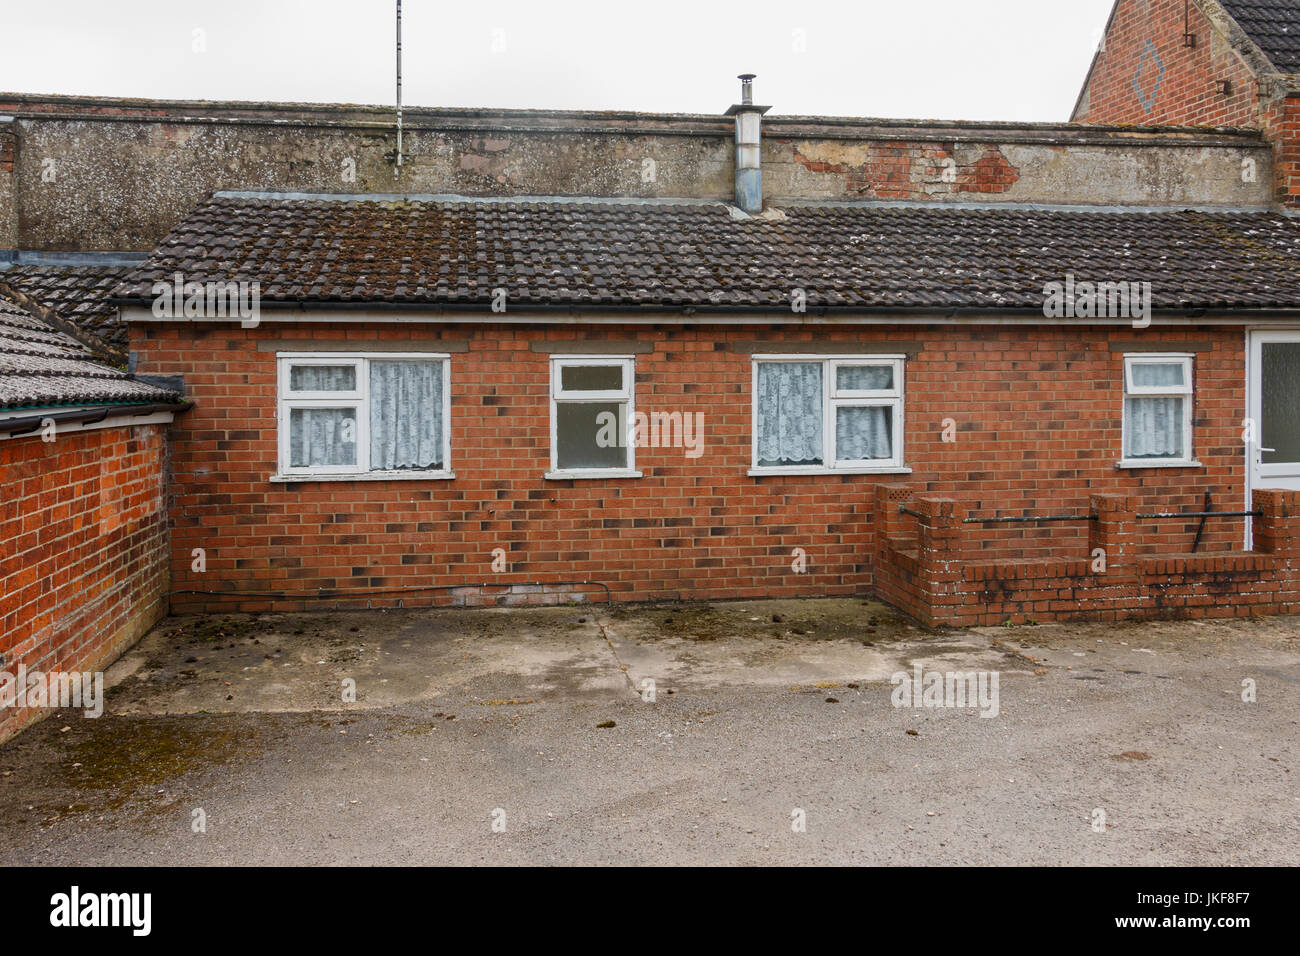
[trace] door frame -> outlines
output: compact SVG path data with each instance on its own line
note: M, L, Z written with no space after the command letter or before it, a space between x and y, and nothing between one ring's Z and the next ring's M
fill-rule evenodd
M1257 450L1262 444L1262 400L1261 375L1262 345L1265 336L1277 336L1276 341L1291 341L1300 343L1300 328L1253 327L1246 330L1245 341L1245 356L1246 418L1254 422L1256 429L1256 441L1252 444L1244 443L1245 487L1245 510L1250 511L1253 505L1253 491L1256 486L1256 460ZM1247 550L1251 550L1253 545L1253 521L1248 518L1245 522L1245 545Z

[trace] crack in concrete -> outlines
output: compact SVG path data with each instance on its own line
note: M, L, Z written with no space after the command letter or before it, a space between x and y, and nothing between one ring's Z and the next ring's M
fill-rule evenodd
M617 666L623 674L628 683L630 689L640 700L641 694L631 676L627 665L623 664L618 652L610 638L606 624L597 617L593 616L593 621L600 630L602 637L609 648Z

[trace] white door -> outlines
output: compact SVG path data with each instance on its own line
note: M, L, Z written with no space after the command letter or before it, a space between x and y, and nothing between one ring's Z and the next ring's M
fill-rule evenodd
M1257 442L1247 448L1250 488L1300 489L1300 331L1260 331L1251 333L1249 339L1249 415L1256 425Z

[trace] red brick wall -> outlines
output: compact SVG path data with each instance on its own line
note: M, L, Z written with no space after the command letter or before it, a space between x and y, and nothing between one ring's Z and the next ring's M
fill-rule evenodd
M969 512L959 500L914 494L904 486L890 485L876 489L886 531L880 543L878 584L882 597L930 626L989 626L1078 619L1113 621L1157 617L1228 617L1291 612L1300 600L1300 491L1255 490L1253 497L1254 552L1142 554L1137 547L1148 524L1139 516L1147 509L1134 495L1093 495L1089 510L1095 515L1086 549L1069 560L997 560L972 563L964 558L962 544L973 526L963 523ZM910 541L903 532L896 508L901 501L917 514L917 534Z
M1079 122L1232 126L1257 126L1257 93L1254 75L1245 62L1222 38L1214 39L1214 28L1193 3L1189 7L1181 0L1121 0L1105 41L1105 49L1098 58L1088 82L1086 96L1074 118ZM1185 10L1190 10L1190 31L1197 36L1195 48L1184 47ZM1156 65L1147 47L1150 40L1165 69L1159 85L1155 87ZM1142 66L1141 81L1148 98L1144 104L1133 85L1144 55L1148 58ZM1232 94L1225 96L1216 90L1216 81L1229 80Z
M11 174L13 170L15 158L15 148L16 138L10 130L0 130L0 173Z
M876 519L873 487L896 476L751 477L751 350L813 340L813 332L772 326L718 328L286 325L265 323L255 329L208 325L132 326L132 344L141 374L182 375L197 406L175 424L172 581L177 589L264 590L504 583L589 579L607 582L621 599L703 598L861 593L874 585ZM907 365L906 456L914 486L963 497L988 513L1010 508L1086 509L1090 493L1107 490L1137 495L1159 507L1200 508L1204 490L1214 489L1216 506L1241 507L1245 479L1239 425L1244 414L1243 333L1231 329L1179 331L917 326L817 330L817 342L864 342L864 350L916 352ZM355 341L356 351L383 350L385 342L405 339L467 341L469 351L452 354L452 480L270 483L276 464L274 353L257 345L312 338ZM637 355L637 409L705 414L705 454L689 460L680 449L637 449L641 479L544 481L549 465L548 355L532 347L545 340L609 340L611 352L637 337L653 343L654 353ZM1122 383L1122 348L1133 341L1197 353L1196 451L1204 469L1119 471ZM1078 553L1087 529L1056 526L1048 529L993 529L980 542L983 556L1039 557ZM1145 544L1150 550L1189 551L1195 524L1168 526ZM1235 547L1241 527L1214 521L1206 538L1210 547ZM509 551L510 573L492 573L492 549ZM177 606L233 607L233 602L182 597ZM807 573L794 573L791 554L796 546L808 553ZM192 548L205 548L207 572L191 571ZM958 423L956 443L941 440L945 417Z
M1277 201L1289 206L1300 206L1300 99L1293 97L1260 98L1255 73L1218 33L1193 3L1190 7L1190 30L1197 35L1195 48L1183 46L1185 5L1179 0L1123 0L1107 34L1105 51L1100 54L1087 83L1086 93L1073 119L1079 122L1235 126L1260 128L1273 146L1274 191ZM1150 39L1164 64L1165 73L1153 101L1143 104L1132 84ZM1152 62L1151 57L1143 71L1145 91L1152 90L1153 74L1148 72ZM1230 96L1217 92L1216 83L1226 79L1231 85Z
M1266 135L1274 145L1274 175L1275 197L1284 204L1293 207L1300 204L1300 100L1292 98L1283 98L1270 103L1261 113L1261 123Z
M35 436L0 441L0 541L5 546L0 566L0 669L14 676L19 665L46 673L101 670L165 614L168 579L165 497L166 444L162 424L58 435L52 443ZM43 714L44 710L0 710L0 742Z
M810 172L836 174L844 177L844 195L853 198L897 200L926 200L947 194L971 194L964 197L973 200L985 198L981 194L1000 194L1009 192L1021 178L1021 171L1011 163L998 145L987 144L977 158L958 152L953 145L899 140L867 145L859 161L829 162L809 158L794 144L793 158ZM782 144L793 144L793 139L778 139ZM943 178L951 163L950 179Z

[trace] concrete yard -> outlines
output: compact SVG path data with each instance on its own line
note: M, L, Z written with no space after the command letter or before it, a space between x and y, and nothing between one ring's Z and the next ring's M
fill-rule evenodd
M873 601L836 599L518 609L365 611L168 618L112 668L104 717L59 710L0 748L0 865L35 864L1052 864L1300 864L1300 617L1110 625L1065 625L928 632ZM976 709L894 707L891 674L923 672L997 672L1000 712L986 719ZM1256 700L1242 701L1246 680L1254 681ZM355 681L356 702L343 701L348 681Z

